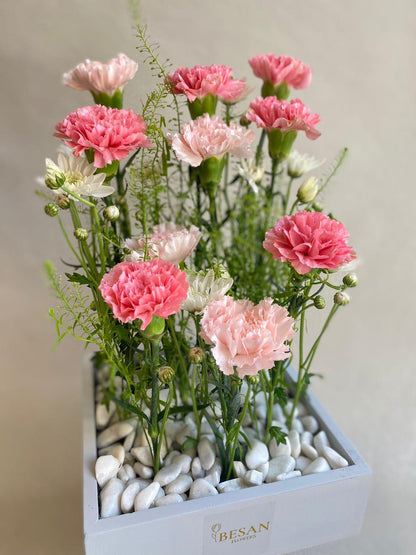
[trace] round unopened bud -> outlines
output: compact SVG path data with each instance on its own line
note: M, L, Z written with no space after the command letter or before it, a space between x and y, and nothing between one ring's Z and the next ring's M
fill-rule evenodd
M334 296L334 303L342 306L346 305L350 302L350 298L348 294L344 292L337 292Z
M326 302L323 296L319 295L317 295L314 299L314 306L318 309L324 309L326 305Z
M312 202L316 196L318 192L318 180L314 177L310 177L305 180L298 190L297 197L299 201L306 204Z
M205 350L200 347L194 347L189 350L189 357L192 362L199 363L205 358Z
M59 208L56 204L52 203L48 203L44 208L45 213L49 216L52 217L57 216L59 212Z
M318 202L314 202L312 205L313 210L317 212L322 212L324 208L322 204Z
M175 374L175 372L172 367L168 366L163 366L158 369L158 376L159 380L163 383L166 383L172 380Z
M143 331L141 328L141 321L139 320L136 321L138 326L140 330L140 334L147 339L154 341L158 341L162 336L164 332L165 328L165 320L159 316L153 315L151 322L147 326Z
M246 379L249 385L255 385L259 383L260 381L260 376L258 375L248 375L247 377L246 375Z
M53 177L46 177L45 181L45 185L50 189L52 190L59 189L60 187L60 186Z
M56 202L59 207L60 208L64 210L68 209L70 205L70 201L67 195L58 195L56 198Z
M343 279L343 283L348 287L356 287L358 283L358 279L356 274L354 273L350 273L346 275L345 275Z
M85 240L87 239L89 234L88 231L84 228L76 228L74 232L74 236L79 240Z
M116 221L119 217L120 213L118 207L114 205L112 205L105 208L103 214L104 214L104 218L109 221L112 222Z
M241 126L246 127L252 123L245 117L247 116L243 116L240 118L240 122L239 122Z

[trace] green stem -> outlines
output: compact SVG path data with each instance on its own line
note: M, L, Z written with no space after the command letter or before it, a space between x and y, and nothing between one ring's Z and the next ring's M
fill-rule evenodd
M229 465L227 473L227 480L230 479L231 474L233 469L233 464L236 450L239 443L239 436L243 421L246 415L249 404L251 392L251 384L248 383L247 393L246 393L244 405L238 421L237 432L236 430L235 438L230 454Z
M260 162L262 156L262 152L264 143L266 136L266 131L263 129L261 133L260 139L257 147L255 159L256 165L257 167Z
M169 383L169 393L165 408L163 417L161 423L160 430L159 439L156 452L156 461L160 461L160 457L161 449L165 433L165 428L169 413L170 406L171 406L175 391L172 379ZM156 467L155 470L156 473Z
M159 342L151 342L152 360L152 365L151 369L152 379L152 394L151 401L150 424L149 434L152 439L154 462L154 469L155 473L159 470L160 460L158 457L158 453L160 453L159 442L158 411L159 413L159 392L158 375L157 371L159 366Z
M290 197L292 184L294 180L294 178L291 178L288 184L286 195L287 196L283 197L283 214L286 214L286 212L288 205Z
M197 365L195 364L193 365L192 374L191 395L193 408L195 416L196 423L197 429L197 441L199 442L200 437L201 421L200 416L198 410L198 405L196 395L196 377Z

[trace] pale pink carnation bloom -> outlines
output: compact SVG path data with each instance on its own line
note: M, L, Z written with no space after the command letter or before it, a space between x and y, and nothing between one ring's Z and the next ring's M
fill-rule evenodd
M152 143L146 137L146 125L142 117L130 110L111 108L100 105L82 107L70 114L55 126L56 131L55 136L61 139L71 148L75 148L74 155L78 157L87 149L94 149L94 166L100 168L104 167L116 160L123 160L129 153L140 147L151 147Z
M182 133L176 133L173 135L168 135L168 139L178 158L194 167L198 166L206 159L213 157L220 158L228 152L239 158L246 158L251 156L251 144L256 136L252 130L231 123L228 125L217 116L211 116L205 114L189 122L182 127Z
M179 226L172 222L168 222L157 225L153 228L147 239L147 256L150 258L157 256L163 260L177 265L188 257L196 247L202 235L198 228L192 225L189 229ZM125 258L132 260L143 260L146 243L146 237L142 237L138 239L127 239L123 245L133 252Z
M249 375L256 375L259 371L273 368L276 361L287 359L290 355L289 346L285 342L292 339L294 335L293 326L294 322L293 318L289 317L286 309L274 303L272 299L266 298L257 305L248 300L235 300L228 295L223 298L212 302L206 307L201 322L201 337L209 344L213 344L212 353L220 370L227 375L233 374L235 366L240 378Z
M124 323L140 319L142 323L140 329L144 330L152 320L153 314L165 319L172 314L179 312L182 303L186 298L189 285L185 273L171 263L158 259L139 262L122 262L113 267L110 272L104 275L99 287L105 302L111 306L114 316Z
M73 69L63 75L63 84L78 90L87 90L95 94L104 93L112 97L117 90L122 90L127 83L132 79L136 73L139 65L124 54L120 53L117 57L110 60L105 64L98 61L92 61L88 59L78 65Z
M285 131L293 130L298 131L305 131L307 137L312 140L317 138L322 134L314 127L319 123L320 119L319 115L315 113L311 113L310 109L299 99L294 99L289 102L283 100L279 100L273 96L264 98L258 97L251 102L246 117L251 121L268 132L278 129Z
M265 81L269 81L275 86L280 84L286 82L288 86L298 89L302 89L306 88L310 85L312 77L312 72L311 68L303 63L298 59L287 56L281 56L277 57L273 54L254 56L248 61L253 70L254 75Z
M209 94L217 95L228 102L234 101L242 95L245 88L245 81L232 78L233 70L227 66L214 64L210 66L196 66L192 68L178 68L174 73L167 76L167 81L170 85L174 94L185 94L191 103L197 98L202 98Z
M316 212L301 211L296 214L282 217L273 228L266 232L266 236L263 244L264 248L272 254L274 259L279 259L283 262L289 262L299 274L305 274L315 268L335 270L354 259L356 255L352 247L347 245L349 234L344 225L322 213Z

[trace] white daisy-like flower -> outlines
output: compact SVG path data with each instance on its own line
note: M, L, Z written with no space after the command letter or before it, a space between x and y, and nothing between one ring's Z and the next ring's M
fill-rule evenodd
M292 151L289 156L287 160L287 171L289 176L293 178L297 178L314 169L322 165L326 160L317 160L312 156L305 154L301 154L297 151Z
M237 170L240 176L244 178L253 190L256 195L259 191L258 184L262 179L264 175L264 168L256 166L254 158L249 159L242 159L240 163L237 166Z
M207 271L195 273L187 273L187 277L189 284L188 294L187 298L182 305L182 309L197 314L201 314L210 302L217 300L226 294L233 285L233 280L224 267L219 276L212 268Z
M105 173L95 173L96 169L94 165L89 163L86 158L80 157L78 158L71 154L66 155L62 153L58 153L57 164L47 158L45 162L46 168L45 182L49 181L57 183L64 186L69 191L79 196L90 196L98 198L103 198L113 193L115 189L112 186L102 185L106 177ZM58 194L66 194L60 187L53 191Z

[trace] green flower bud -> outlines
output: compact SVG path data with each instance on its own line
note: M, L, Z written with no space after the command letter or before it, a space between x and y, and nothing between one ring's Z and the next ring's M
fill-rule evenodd
M158 369L158 377L162 384L163 383L167 383L172 380L175 374L175 371L169 366L163 366Z
M323 296L319 295L317 295L314 299L314 306L318 309L324 309L326 305L326 302Z
M205 97L201 98L197 98L192 102L188 101L188 106L191 117L194 119L206 113L207 113L211 116L215 114L218 97L209 92Z
M189 350L189 357L192 362L199 363L205 358L205 350L200 347L194 347Z
M210 190L214 190L221 181L222 172L225 164L225 157L219 159L215 157L211 157L204 160L199 167L198 171L202 186L208 191Z
M298 190L297 195L298 200L303 203L307 204L313 201L316 196L318 192L318 180L314 177L310 177L304 181Z
M112 222L116 221L119 217L120 213L118 207L114 205L112 205L105 208L103 214L105 219L111 222Z
M251 385L255 385L259 383L260 381L260 376L258 375L247 375L246 377L247 383Z
M144 330L140 330L141 335L147 339L154 341L158 341L164 333L165 327L165 321L163 318L153 315L152 320ZM142 322L138 321L139 328Z
M334 303L339 305L342 306L346 305L350 302L350 298L348 294L344 292L337 292L334 296Z
M289 97L290 91L290 89L286 82L281 82L275 89L275 96L280 100L285 100Z
M54 190L59 189L61 185L59 185L55 179L51 177L46 177L45 180L45 185L52 190Z
M323 205L318 202L314 202L312 206L313 210L317 212L322 212L324 208Z
M350 273L346 275L345 275L343 279L343 283L348 287L356 287L358 283L358 279L356 274L354 273Z
M89 234L87 230L84 228L76 228L74 232L74 235L78 240L82 241L87 239Z
M243 116L240 118L240 122L239 122L241 126L245 127L249 126L251 122L245 117L247 116Z
M270 96L274 96L275 94L275 88L272 82L271 82L267 80L263 82L263 85L261 90L261 94L263 98Z
M70 201L67 195L58 195L56 198L56 202L59 207L60 208L64 210L68 209L70 205Z
M287 158L290 153L293 144L297 136L297 131L293 130L286 131L282 131L278 128L268 132L269 148L269 154L272 159L278 159L281 161Z
M57 216L59 212L59 208L56 204L52 203L48 203L44 208L45 213L49 216L52 217Z

